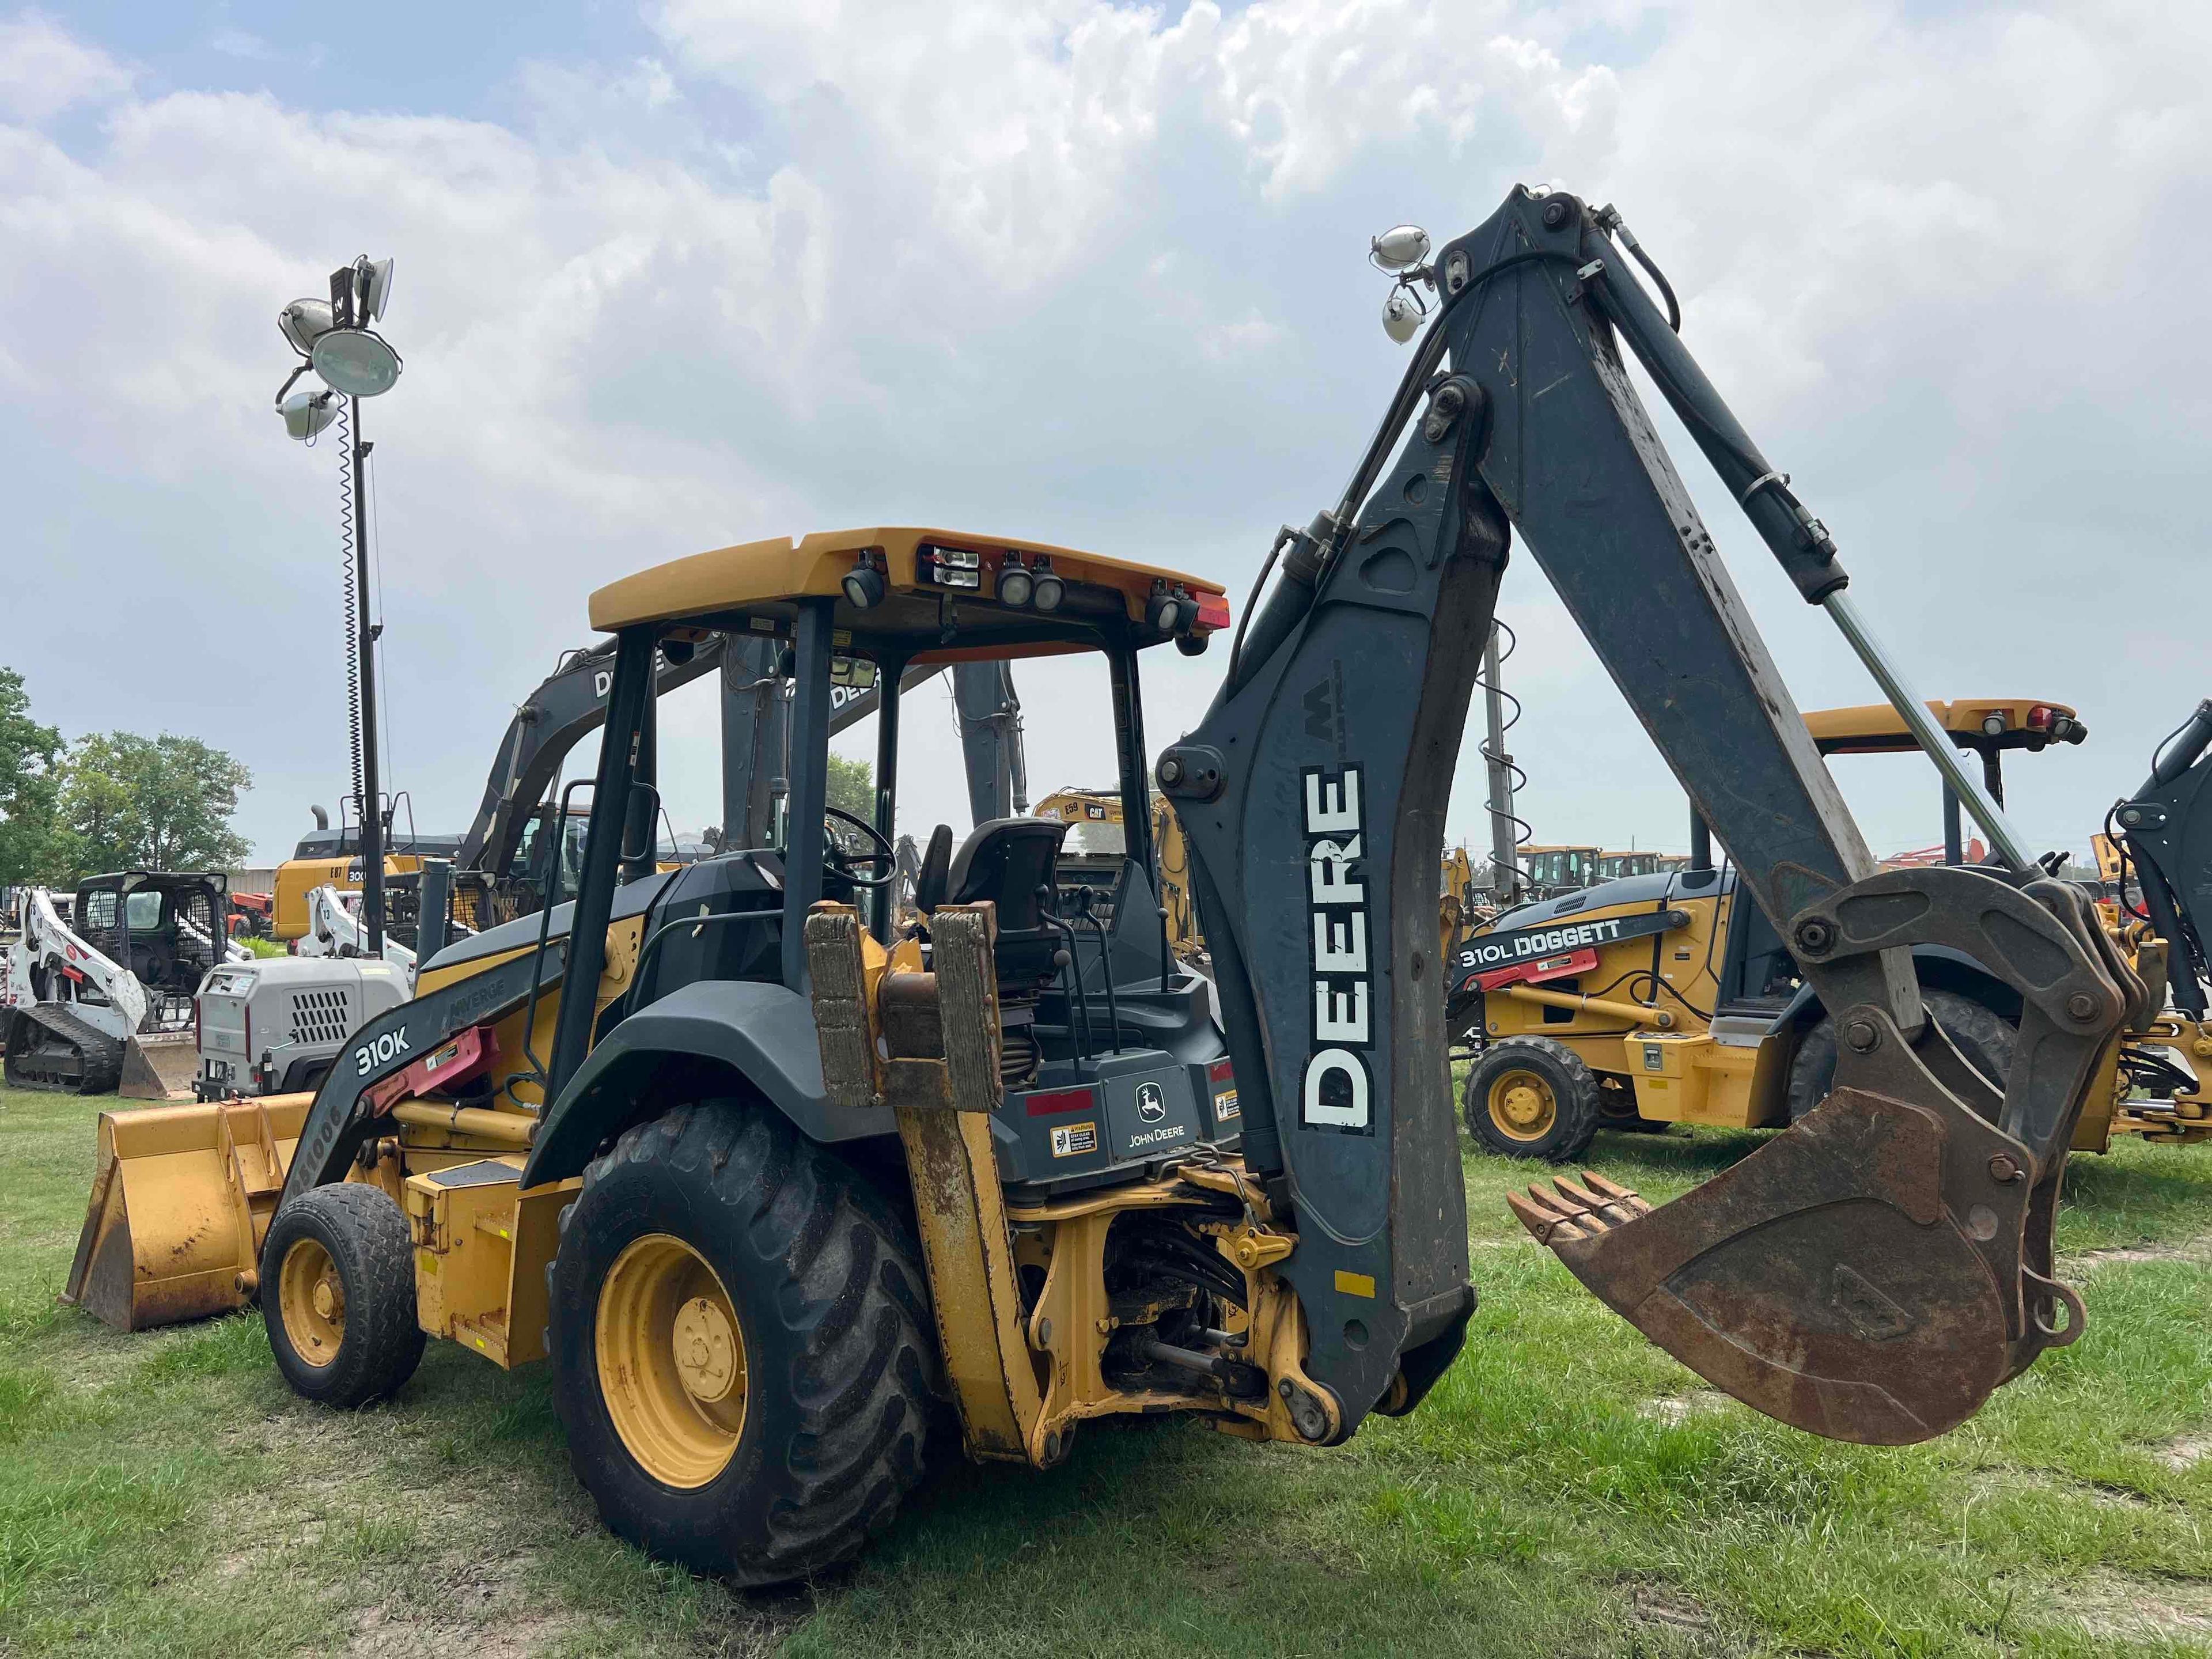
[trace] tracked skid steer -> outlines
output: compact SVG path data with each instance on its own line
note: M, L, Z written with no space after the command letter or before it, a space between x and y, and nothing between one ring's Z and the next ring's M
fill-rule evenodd
M934 1458L932 1399L949 1395L969 1456L1048 1467L1090 1419L1175 1412L1250 1439L1338 1444L1371 1413L1414 1411L1461 1349L1474 1306L1435 916L1444 804L1498 579L1516 527L1845 1033L1828 1103L1721 1176L1659 1210L1607 1182L1562 1181L1515 1207L1594 1292L1696 1371L1783 1422L1844 1440L1898 1444L1942 1434L2084 1322L2081 1302L2053 1277L2051 1231L2074 1120L2140 986L2089 920L2079 890L2043 878L1938 733L1913 728L2009 863L1877 872L1624 369L1639 358L1803 595L1835 615L1908 720L1926 716L1848 599L1832 542L1743 433L1629 266L1619 218L1563 193L1514 192L1489 221L1406 272L1436 290L1433 322L1342 499L1278 544L1209 712L1154 769L1184 832L1213 981L1176 962L1159 927L1139 664L1157 645L1200 650L1230 622L1218 585L1167 569L1001 537L884 526L724 548L630 576L592 595L591 622L614 641L603 739L574 894L423 962L415 1000L362 1025L296 1124L232 1122L214 1160L176 1166L243 1239L276 1364L301 1396L352 1407L400 1388L434 1334L506 1366L544 1358L577 1474L611 1527L659 1555L756 1584L802 1577L857 1551ZM1018 815L930 836L909 926L892 915L902 680L914 665L1079 653L1103 663L1126 849L1109 910L1065 914L1055 878L1066 823ZM719 635L773 638L791 685L789 810L776 842L657 872L653 665ZM1931 940L1966 951L2018 991L2024 1012L2012 1071L1984 1078L1923 1013L1909 952ZM880 686L872 821L827 809L827 736L838 690ZM100 1237L113 1206L88 1220L87 1260L137 1259ZM120 1158L126 1230L149 1192ZM259 1145L285 1166L271 1204Z

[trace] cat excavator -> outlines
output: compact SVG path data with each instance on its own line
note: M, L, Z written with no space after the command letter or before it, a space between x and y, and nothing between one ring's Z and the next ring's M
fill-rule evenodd
M1046 1468L1099 1419L1179 1412L1244 1439L1339 1444L1372 1414L1414 1412L1466 1342L1474 1304L1434 910L1446 796L1494 596L1516 530L1838 1023L1843 1039L1827 1102L1722 1175L1659 1209L1609 1182L1563 1178L1513 1202L1528 1230L1623 1318L1720 1389L1808 1432L1883 1445L1941 1435L2086 1322L2081 1300L2055 1277L2051 1235L2073 1123L2141 986L2069 885L2048 878L1952 751L1852 601L1833 540L1736 422L1635 270L1667 287L1615 214L1562 191L1515 189L1490 220L1434 252L1418 231L1377 240L1401 280L1387 320L1431 319L1370 444L1334 506L1278 537L1207 714L1152 769L1183 827L1213 972L1210 988L1161 948L1148 807L1139 659L1163 643L1196 653L1229 635L1220 586L1167 568L994 535L886 526L729 546L637 573L592 596L591 623L613 641L605 731L591 795L574 897L424 961L414 1000L367 1022L314 1096L176 1109L226 1115L222 1158L198 1172L104 1154L70 1293L110 1315L194 1269L256 1291L277 1369L308 1400L356 1407L402 1387L434 1334L505 1366L544 1358L575 1470L611 1527L659 1556L756 1584L800 1577L856 1553L943 1451L932 1398L949 1396L969 1456ZM1053 875L1066 824L1018 816L929 837L909 925L874 896L895 880L901 679L911 667L1074 652L1105 659L1127 849L1110 925L1063 910ZM1992 867L1876 870L1626 370L1639 361L1799 592L1832 617L1997 850ZM780 839L665 873L650 865L654 662L717 635L773 635L790 689L789 800ZM1925 1014L1910 952L1931 941L1966 951L2019 994L2021 1034L2005 1077L1984 1075ZM878 677L874 814L827 810L832 690L858 657ZM216 1218L197 1261L148 1261L131 1243L140 1199L194 1179Z

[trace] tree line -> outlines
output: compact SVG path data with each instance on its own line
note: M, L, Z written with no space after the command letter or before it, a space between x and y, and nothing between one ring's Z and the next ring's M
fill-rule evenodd
M65 744L58 728L35 720L21 674L0 666L0 883L70 886L88 875L134 868L161 870L220 869L240 865L249 854L249 844L230 827L241 793L252 784L249 769L230 755L198 739L166 732L153 738L120 731L91 734Z

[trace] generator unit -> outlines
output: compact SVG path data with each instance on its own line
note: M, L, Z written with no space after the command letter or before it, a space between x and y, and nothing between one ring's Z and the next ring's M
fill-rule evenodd
M226 965L210 975L197 997L198 1069L193 1092L203 1102L315 1089L349 1036L362 1024L405 1001L410 991L404 972L386 963L340 957L280 957Z

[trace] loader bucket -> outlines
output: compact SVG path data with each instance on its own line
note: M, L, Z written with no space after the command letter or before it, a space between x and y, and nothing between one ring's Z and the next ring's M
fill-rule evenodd
M126 1098L155 1101L183 1101L194 1099L192 1086L199 1068L197 1041L191 1032L132 1036L126 1042L117 1092Z
M1942 1187L1945 1161L1985 1155L1931 1112L1875 1094L1840 1088L1820 1110L1705 1185L1656 1211L1632 1192L1592 1175L1510 1200L1516 1213L1591 1290L1650 1339L1717 1386L1781 1421L1828 1437L1872 1444L1908 1444L1941 1434L1970 1416L2012 1372L2010 1340L2018 1334L1990 1259L2028 1224L2026 1182L1957 1213ZM2080 1308L2065 1295L2078 1334Z
M117 1330L131 1331L224 1313L246 1304L254 1292L258 1251L313 1096L299 1094L245 1101L104 1113L99 1118L97 1162L90 1202L62 1302L82 1307Z

